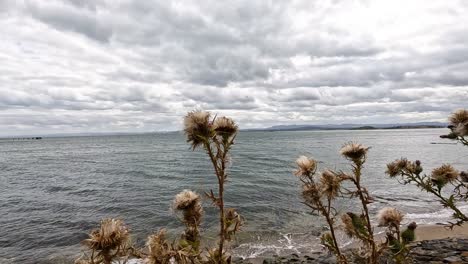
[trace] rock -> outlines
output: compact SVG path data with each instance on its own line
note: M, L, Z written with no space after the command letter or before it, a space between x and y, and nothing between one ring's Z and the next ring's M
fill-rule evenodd
M449 238L451 239L443 239L417 242L409 245L410 251L411 263L418 264L436 264L449 263L453 264L468 263L468 239L455 238L457 239ZM293 254L286 256L276 256L263 259L263 264L292 263L307 263L326 264L337 263L334 255L323 252L309 252L308 255L299 256L299 254ZM249 260L234 259L233 262L238 264L249 263ZM382 256L386 261L391 259L390 253L388 252ZM344 252L347 255L351 255L349 250ZM395 263L392 261L388 261L387 263Z
M462 259L459 257L455 256L451 256L451 257L444 258L443 261L445 263L460 264L462 264Z
M264 259L262 263L265 264L274 264L276 261L272 259Z

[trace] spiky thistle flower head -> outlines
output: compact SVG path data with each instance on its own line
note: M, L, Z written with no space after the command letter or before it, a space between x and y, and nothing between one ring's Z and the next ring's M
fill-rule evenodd
M417 226L416 222L412 222L408 225L408 229L413 230L414 230L418 227Z
M125 225L123 221L114 219L103 219L101 222L100 228L92 231L89 236L90 237L82 242L91 249L98 251L108 250L112 250L120 247L125 246L129 238L129 234L128 229Z
M339 194L340 190L341 180L337 173L334 172L328 169L326 169L321 173L320 182L321 190L323 194L324 194L331 199L336 198Z
M351 142L350 142L346 144L341 148L340 153L342 155L346 158L354 162L356 162L364 160L369 149L369 147L367 147L359 143Z
M403 243L407 244L415 240L415 230L417 227L417 226L416 222L412 222L407 226L406 230L404 230L401 234L401 236Z
M165 263L169 263L170 258L172 257L173 253L169 244L166 239L166 229L162 229L157 232L149 236L148 236L146 244L149 253L148 256L148 261L150 264Z
M459 136L463 137L468 136L468 110L466 109L458 109L450 115L449 120L450 124L449 128L453 131L452 132L455 136Z
M377 215L379 226L389 226L398 227L400 224L404 216L400 211L394 208L390 207L385 207L380 210Z
M213 126L216 133L217 134L225 138L229 138L233 136L237 133L238 129L238 127L236 123L230 118L226 117L220 117L215 119Z
M192 207L195 203L199 203L200 201L200 197L197 193L190 190L183 190L183 191L176 195L174 199L173 204L174 208L178 210L183 210L187 208Z
M468 122L468 110L466 109L458 109L451 114L449 118L449 122L453 125L457 125L461 123L465 123Z
M432 172L431 176L431 180L440 188L444 186L446 184L454 181L458 178L459 174L459 172L450 165L449 164L445 164L435 169Z
M298 169L293 173L297 176L310 176L315 173L316 167L317 169L317 163L315 159L309 158L305 156L301 156L296 160L296 164L298 167Z
M468 136L468 122L464 122L466 123L461 123L454 127L453 132L453 133L457 136L463 137Z
M191 143L193 149L206 143L209 139L214 134L210 118L211 114L205 111L196 110L188 113L184 118L184 131L187 137L187 142Z
M402 159L398 159L388 164L387 163L387 167L386 174L387 174L391 177L395 177L402 173L404 171L411 171L411 166L412 168L411 162L409 161L405 158L400 158Z
M195 192L188 190L184 190L175 196L173 203L173 207L177 210L183 211L184 222L188 225L195 228L200 224L203 213L203 209L201 203L201 199L199 195Z
M316 205L320 203L320 198L321 200L322 194L321 187L317 184L314 182L310 182L312 183L307 183L302 186L302 196L305 202L312 205Z

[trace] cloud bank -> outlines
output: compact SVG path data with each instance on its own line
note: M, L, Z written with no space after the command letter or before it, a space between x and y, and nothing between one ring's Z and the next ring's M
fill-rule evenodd
M181 117L188 111L199 108L234 117L242 128L263 127L280 124L379 123L438 120L443 122L452 109L468 106L468 4L464 1L325 1L186 1L68 0L28 1L5 0L0 2L0 111L0 135L11 135L43 133L123 131L136 132L181 129Z

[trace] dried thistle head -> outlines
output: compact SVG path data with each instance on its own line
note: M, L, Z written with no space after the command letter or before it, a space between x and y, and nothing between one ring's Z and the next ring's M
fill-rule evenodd
M201 199L199 195L195 192L188 190L184 190L175 196L173 203L174 209L178 210L183 211L184 222L189 225L193 226L197 226L200 222L203 214L203 209L201 205Z
M394 227L398 227L400 224L404 216L401 212L394 208L390 207L385 207L380 210L377 215L379 226L385 226L390 227L390 226Z
M321 188L318 184L311 182L313 183L307 183L302 186L302 196L305 202L312 205L317 205L321 202L320 200L322 196L322 193Z
M166 239L166 233L165 229L158 230L158 232L148 236L147 240L146 245L148 249L148 263L151 264L165 263L169 263L170 258L174 255L170 245Z
M450 165L449 164L445 164L435 169L432 171L431 178L432 182L433 182L440 188L444 186L446 184L455 181L459 175L459 172Z
M183 210L190 207L193 207L194 204L200 202L200 197L197 193L190 190L183 190L183 191L176 195L174 199L173 204L174 208L178 210Z
M468 110L464 109L458 109L450 115L449 120L450 123L455 126L461 123L467 123L468 121Z
M346 144L341 148L340 153L342 155L346 158L354 162L356 162L364 160L369 149L369 147L367 147L359 143L350 142Z
M340 189L341 180L339 176L334 172L330 170L327 169L322 172L320 179L320 185L322 193L324 194L331 199L335 198L339 195Z
M125 225L123 221L114 219L102 219L101 222L100 228L92 231L89 235L89 238L82 242L90 249L97 251L104 251L113 250L126 245L129 239L129 234L128 229Z
M220 117L215 119L213 126L216 133L217 134L225 138L229 138L233 136L237 133L238 129L238 127L236 123L230 118L224 117Z
M210 137L212 137L214 134L210 118L211 114L205 111L196 110L188 113L184 118L184 131L187 137L187 142L191 143L193 149L206 143Z
M293 173L297 176L310 176L314 174L317 167L317 163L314 159L306 157L307 156L301 156L296 160L296 164L298 167L298 169Z
M468 136L468 110L464 109L458 109L450 115L449 120L450 124L449 128L450 128L454 136L459 136L463 137Z
M391 177L395 177L405 171L412 171L412 165L410 161L409 161L405 158L400 158L402 159L398 159L388 164L387 163L387 167L386 174L387 174ZM420 163L415 163L414 165L420 167Z
M454 127L453 132L453 133L457 136L463 137L468 136L468 122L464 122L466 123L461 123Z

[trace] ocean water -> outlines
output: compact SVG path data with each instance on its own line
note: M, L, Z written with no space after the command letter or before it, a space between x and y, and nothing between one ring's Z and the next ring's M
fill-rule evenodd
M142 246L148 234L164 227L176 238L183 229L176 215L170 209L173 196L185 189L192 189L201 193L212 188L216 190L215 177L203 150L191 151L182 133L89 137L48 138L28 141L0 140L0 263L60 263L72 259L81 253L80 241L86 238L89 231L97 226L102 217L122 218L129 226L136 244ZM242 257L252 257L275 254L304 253L319 249L318 236L324 228L324 223L320 218L310 214L298 195L300 186L297 179L292 174L295 159L304 153L320 161L319 167L348 170L350 164L337 153L344 142L357 141L371 147L364 171L363 181L376 201L370 207L372 215L382 206L394 206L407 214L405 221L416 221L420 224L442 222L449 219L450 211L444 209L429 195L421 192L413 186L402 186L395 180L385 176L385 164L401 157L421 160L426 172L443 163L450 163L462 170L468 170L468 148L439 138L446 129L425 129L421 130L323 131L279 132L240 132L232 152L232 161L225 197L228 207L235 207L245 217L245 227L232 244L234 255ZM216 239L217 212L206 199L203 229L204 238L207 244ZM337 206L340 211L351 211L356 208L357 201L342 200Z

